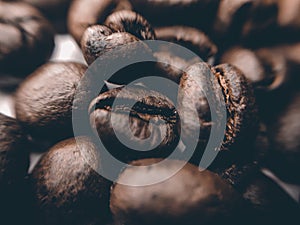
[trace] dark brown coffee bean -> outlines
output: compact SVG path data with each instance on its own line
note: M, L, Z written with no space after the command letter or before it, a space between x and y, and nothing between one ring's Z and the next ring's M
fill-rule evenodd
M296 12L299 7L299 2L295 1L262 0L260 1L254 1L248 14L246 22L243 24L242 33L241 37L243 45L250 47L256 47L271 46L276 45L280 43L285 43L298 42L300 35L299 29L300 25L298 17ZM287 7L288 9L294 8L290 12L286 11Z
M68 10L72 1L73 0L22 0L22 1L30 4L39 9L54 26L57 32L64 33L68 32L66 26Z
M176 173L176 168L180 168L182 162L173 160L167 160L161 165L156 165L160 161L156 159L146 159L132 162L121 174L111 190L111 196L110 207L114 218L117 224L132 225L143 224L147 225L158 224L194 225L195 224L216 224L225 223L236 224L243 208L243 201L241 196L229 185L215 174L207 170L201 171L196 167L188 163ZM151 185L136 186L136 184L143 184L144 182ZM157 183L158 179L163 181ZM171 175L172 171L176 174ZM137 166L138 168L130 166Z
M300 122L299 118L300 108L300 94L296 93L290 100L286 99L288 103L281 111L278 116L271 121L268 130L270 142L270 151L268 163L270 168L283 180L289 182L296 183L300 184L300 175L295 171L299 171L300 167Z
M105 179L93 169L101 167L101 164L97 149L89 139L84 137L79 137L60 142L49 150L42 158L34 169L31 176L32 185L35 198L38 209L36 216L39 216L40 224L76 224L80 225L91 224L96 221L104 223L109 218L109 198L110 182Z
M295 91L299 90L299 77L297 75L300 70L300 45L296 42L291 44L287 44L253 50L237 47L227 51L221 58L221 62L231 63L241 69L250 82L252 83L255 90L256 99L259 107L259 113L261 118L264 122L273 124L281 110L285 108L288 103L288 99L292 98Z
M180 0L182 1L174 0L146 0L142 1L138 0L130 0L133 6L133 9L145 17L149 22L155 26L185 25L190 26L201 28L205 30L209 30L212 21L216 13L219 0Z
M288 73L287 62L282 54L271 49L262 49L254 51L240 47L236 47L229 50L223 54L220 60L221 63L228 63L233 65L239 68L244 74L247 79L252 83L254 88L265 91L271 91L278 88L282 87L288 78Z
M286 27L290 27L294 29L298 29L300 28L300 24L299 15L298 13L300 9L300 2L299 0L289 1L279 0L278 3L279 12L278 13L278 22L280 26Z
M155 34L153 29L146 19L137 13L129 10L120 10L108 16L104 23L107 26L115 32L125 32L130 33L135 36L141 40L151 40L155 39Z
M157 40L161 40L175 43L183 46L189 49L199 56L202 60L207 61L215 56L217 52L217 46L213 43L211 41L208 36L199 30L195 28L182 26L172 26L170 27L166 27L156 28L155 31Z
M83 36L81 45L84 56L88 64L92 64L97 59L98 59L92 66L92 70L97 71L97 74L89 74L92 76L94 75L99 77L99 73L104 79L117 84L126 84L147 75L151 76L155 75L155 66L153 54L150 48L136 37L129 33L123 32L112 33L112 32L108 27L101 25L96 25L88 28L85 32ZM114 73L110 74L105 74L106 71L102 72L105 65L109 70L113 69L120 64L120 62L126 65ZM147 58L148 62L132 63L141 61L141 57ZM107 77L104 75L110 75Z
M243 26L242 33L243 36L249 36L252 34L257 33L263 30L264 29L272 29L276 24L276 18L278 10L277 5L277 1L271 0L272 1L265 0L261 0L263 1L255 1L251 7L247 20Z
M299 211L300 213L300 208L296 201L289 196L280 186L271 179L262 173L256 163L245 165L233 165L222 173L221 177L231 183L235 190L242 194L244 199L252 206L251 217L249 218L250 224L281 224L287 221L292 224L298 224L300 220Z
M298 41L297 43L287 44L280 45L273 48L271 48L272 53L273 51L278 54L282 54L282 55L286 60L287 62L291 64L291 66L296 66L298 70L299 69L300 61L300 44Z
M223 118L227 121L222 146L218 149L219 153L212 166L226 165L232 161L238 161L251 160L253 153L252 148L248 149L248 145L253 143L256 134L257 124L257 116L254 95L251 87L240 70L227 64L223 64L209 69L206 63L198 63L188 68L181 79L178 97L179 111L186 113L191 113L191 116L184 116L184 126L186 126L182 135L184 142L188 142L194 139L198 139L198 145L191 162L198 164L202 156L210 135L212 126L218 126L216 120L212 124L211 111L211 106L208 102L207 95L211 100L210 104L214 104L215 109L218 114L218 120L226 115L221 114L220 108L216 107L221 104L225 104L226 110L227 118ZM195 134L200 125L200 136L195 138ZM198 115L192 113L196 108Z
M126 9L131 10L131 4L126 0L105 0L101 1L97 0L74 0L71 5L69 10L68 21L68 28L70 33L74 37L78 44L80 44L81 39L84 32L89 26L103 23L108 15L115 11Z
M213 71L222 89L224 99L228 115L227 124L224 142L222 146L229 149L234 143L239 144L246 147L245 143L251 143L255 135L257 128L257 112L253 90L251 85L247 81L243 73L237 68L228 64L223 64L213 67ZM236 153L241 156L246 153Z
M211 35L220 48L225 48L239 41L241 31L244 23L252 6L253 2L252 0L237 0L233 1L227 0L220 0L218 10L216 14L216 18L214 18L213 31L213 35Z
M45 17L51 22L57 32L65 33L66 31L66 19L69 7L72 1L73 0L2 0L5 1L11 2L15 2L19 1L27 3L33 6L42 12Z
M0 191L0 195L4 197L7 193L11 198L14 193L10 193L10 188L16 188L16 185L20 185L21 182L24 178L27 173L27 170L29 166L29 158L27 140L26 136L23 130L17 121L2 114L0 114Z
M78 63L65 62L57 63L48 63L39 68L24 81L16 92L15 103L16 116L30 135L34 138L46 140L52 143L56 143L57 141L73 135L72 122L72 105L77 86L79 83L86 70L86 66Z
M24 205L29 206L28 202L24 202L26 198L24 189L26 189L25 184L25 178L29 165L29 150L26 135L17 121L2 114L0 114L0 195L1 221L6 224L20 224L25 222L25 214L28 212L24 209Z
M264 45L272 45L276 44L280 42L288 43L292 41L298 41L299 39L300 31L299 33L300 21L298 15L300 4L299 0L290 1L278 0L263 0L261 1L254 1L248 16L248 18L243 27L242 35L245 39L244 43L251 46Z
M173 104L168 98L156 92L137 87L133 88L119 88L110 90L100 95L92 101L89 111L90 115L90 123L95 132L101 139L104 145L112 155L122 161L131 161L136 159L154 157L167 157L175 148L179 140L178 129L178 116ZM123 143L117 137L116 133L129 143ZM117 99L118 102L113 105Z
M81 44L82 51L86 60L89 65L93 63L98 57L108 54L113 58L113 54L111 53L114 49L123 48L125 49L121 51L124 52L124 57L126 54L126 48L125 50L127 44L132 47L131 43L140 41L134 36L130 34L125 32L117 33L113 33L108 27L100 25L96 25L88 28L83 35L82 39ZM122 57L119 54L118 57Z
M46 61L51 55L54 45L53 29L49 22L42 16L40 12L28 4L17 2L5 2L1 1L0 4L0 75L3 74L13 75L17 76L24 77Z

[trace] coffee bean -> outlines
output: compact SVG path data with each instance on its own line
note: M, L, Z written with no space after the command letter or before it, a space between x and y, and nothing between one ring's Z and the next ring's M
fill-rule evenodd
M69 7L72 0L3 0L12 2L15 1L19 1L27 3L33 6L42 12L45 17L49 20L58 32L62 32L62 33L66 32L66 18Z
M300 168L299 164L300 160L300 149L299 151L300 143L300 134L299 130L300 126L299 119L300 106L299 108L300 96L297 92L290 100L286 99L287 104L281 111L277 117L269 124L268 131L270 142L270 151L268 163L273 172L285 181L300 184L300 177L297 172Z
M24 77L31 73L35 69L46 61L50 56L54 46L53 28L47 20L42 16L40 12L28 4L17 2L7 2L1 1L0 4L0 75L5 74Z
M129 0L132 4L134 10L146 17L148 21L155 26L185 25L190 26L197 27L205 30L209 30L217 9L218 4L220 0L184 0L180 1L174 0L146 0L142 1L138 0Z
M265 48L254 51L240 47L236 47L225 52L222 56L220 60L221 63L228 63L233 65L239 68L244 74L247 79L252 83L254 88L264 91L271 91L280 88L288 79L288 66L286 61L283 55L278 52L274 50Z
M187 48L192 51L200 57L203 61L207 61L215 56L217 52L217 46L213 43L211 41L208 36L199 30L195 28L182 26L172 26L168 27L164 27L156 28L155 31L157 39L157 40L161 40L175 43Z
M278 13L278 22L280 26L286 27L290 27L296 30L298 30L300 27L300 22L298 14L298 12L300 8L300 2L299 0L289 1L279 0L278 3L279 12Z
M98 155L99 151L87 137L79 137L63 141L52 147L42 158L34 169L31 176L31 180L36 203L38 207L38 211L36 215L39 217L39 224L75 224L86 225L91 224L96 221L104 223L109 217L109 196L110 182L99 175L94 169L101 166L101 160Z
M104 24L110 28L115 32L126 32L130 33L138 38L142 40L151 40L155 39L155 34L153 29L146 19L137 13L129 10L120 10L108 16Z
M178 97L179 111L187 114L183 117L185 129L182 135L184 142L190 142L191 140L198 139L198 147L192 159L192 163L198 163L208 142L212 126L218 126L219 120L226 115L222 115L221 108L223 104L226 110L227 118L223 118L227 121L225 136L221 146L218 150L219 154L215 161L214 165L222 164L226 165L232 160L237 161L250 160L253 153L252 148L248 149L248 145L252 143L255 137L257 128L257 115L253 91L251 87L240 70L227 64L219 65L211 69L204 63L199 63L187 68L181 79ZM218 116L217 120L212 123L211 110L212 105L208 105L213 103ZM195 134L200 125L200 136L195 138ZM192 113L196 108L198 115ZM209 104L207 97L212 100Z
M20 86L16 93L15 102L16 117L22 124L30 135L35 139L48 141L52 144L67 137L71 137L73 135L72 122L72 105L77 86L79 83L86 70L86 66L78 63L65 62L57 63L52 62L45 64L28 77Z
M246 20L243 25L241 36L242 41L244 46L255 48L265 46L273 46L278 44L287 43L298 42L300 33L299 30L300 25L298 17L296 12L299 7L299 1L276 1L263 0L259 1L254 1L248 14ZM286 11L287 8L292 9L293 7L293 10Z
M275 182L260 171L257 163L251 163L244 165L236 164L223 171L223 173L219 176L231 183L236 191L243 195L243 198L252 206L251 217L249 218L250 224L280 224L288 221L292 224L298 224L300 220L299 212L300 208L298 204L280 187Z
M18 122L14 119L6 116L0 113L0 165L1 169L0 178L0 195L4 197L7 193L11 198L14 193L10 193L10 187L16 188L22 181L27 173L27 170L29 166L29 160L27 140L26 136L22 128ZM6 190L5 194L3 192Z
M251 0L237 0L233 1L227 0L220 0L219 3L218 9L212 26L213 28L210 35L211 37L218 46L220 50L222 50L234 45L240 42L240 38L243 26L246 20L248 19L249 13L254 2Z
M242 197L228 184L217 175L207 170L199 171L200 169L188 163L184 165L183 162L172 160L167 160L161 165L157 164L160 159L147 159L132 162L120 175L119 178L112 188L110 206L114 219L117 224L133 225L140 224L174 224L178 225L185 224L191 225L196 224L216 224L225 223L236 224L244 208ZM181 164L184 167L176 173ZM146 183L150 185L137 185ZM157 180L163 180L158 183Z
M109 53L112 57L111 51L114 49L120 48L130 43L139 41L139 39L134 36L130 34L125 32L117 33L113 33L108 27L100 25L95 25L88 28L83 35L81 43L82 51L86 60L88 64L91 64L99 57ZM124 48L124 55L126 54L126 50Z
M84 56L88 64L93 64L91 70L99 72L90 75L89 79L94 79L93 76L99 77L99 75L111 82L118 84L127 84L137 79L148 75L151 76L155 75L155 66L153 54L150 48L136 37L129 33L125 32L120 32L114 33L107 27L103 25L96 25L88 28L84 33L81 44ZM107 71L112 70L121 63L128 65L109 75L108 79L106 76ZM141 57L147 57L148 62L132 63L141 61ZM93 84L85 86L90 89ZM103 70L104 66L108 69Z
M81 39L84 32L89 26L103 23L108 15L115 11L126 9L131 10L131 4L126 0L106 0L102 1L94 0L74 0L71 5L69 10L68 21L68 28L70 33L74 37L78 44L80 44Z
M175 148L179 140L178 127L178 116L173 104L168 98L154 91L149 91L144 88L134 87L130 88L119 88L110 90L100 95L92 101L89 111L90 115L90 123L95 132L101 139L104 145L112 155L122 161L131 161L136 159L154 157L167 157ZM115 134L116 131L127 143L122 143ZM115 100L119 102L114 105Z
M20 224L19 218L22 217L22 222L25 222L25 216L27 212L25 207L28 207L28 202L25 203L27 197L25 191L26 188L25 183L25 178L29 165L29 149L26 136L20 124L14 119L1 114L0 115L0 196L1 200L0 204L1 210L1 221L6 224Z

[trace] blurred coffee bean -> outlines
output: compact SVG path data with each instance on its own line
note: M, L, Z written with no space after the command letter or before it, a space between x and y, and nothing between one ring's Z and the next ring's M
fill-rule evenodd
M31 175L32 188L36 203L37 209L36 216L38 219L39 224L52 225L66 224L83 225L89 225L98 222L105 223L109 218L109 198L110 182L102 177L94 169L101 168L101 160L99 157L99 152L91 141L85 137L80 137L63 141L52 147L41 159L34 169Z
M157 40L161 40L175 43L187 48L192 51L196 54L204 61L212 61L217 52L217 47L209 38L206 34L195 28L183 26L172 26L168 27L164 27L156 28L155 31Z
M26 209L29 205L26 198L25 185L25 178L29 165L29 150L26 136L20 124L14 119L1 114L0 115L0 196L1 220L3 224L9 224L14 225L22 222L26 222L25 217L27 212Z
M159 164L161 159L147 159L132 162L121 174L112 188L110 206L116 224L132 225L143 224L147 225L160 224L186 225L203 224L209 224L213 225L223 223L238 224L245 209L242 197L228 184L217 175L207 170L200 171L197 167L185 162L170 160L165 160L163 164ZM176 172L182 166L183 168ZM141 185L144 183L148 185Z
M283 180L289 182L296 183L300 184L300 175L295 171L299 171L300 167L300 96L298 92L290 99L285 107L281 110L279 115L270 123L268 131L270 142L270 151L268 163L270 168Z
M216 14L216 18L214 19L213 30L213 38L217 40L218 44L224 47L235 42L239 40L241 29L245 21L248 14L247 14L251 7L254 1L250 0L234 0L236 1L228 0L221 0L219 4L217 13Z
M249 224L282 224L287 222L290 224L298 224L300 220L299 211L300 213L300 208L296 201L289 196L281 187L268 177L262 173L256 163L251 163L246 165L236 164L223 171L220 175L221 177L231 183L235 190L242 194L244 199L253 207L253 211L251 211L249 219Z
M286 43L297 42L300 36L299 28L300 26L298 13L299 5L300 5L298 0L287 1L279 0L262 0L260 1L254 1L248 14L247 19L243 26L242 31L242 40L243 44L249 47L253 47L272 46L282 43Z
M131 4L132 2L133 9L145 17L149 22L155 26L162 26L183 25L197 27L205 31L210 30L212 22L217 10L219 0L180 0L182 1L174 0L146 0L142 1L138 0L130 0Z
M233 65L239 68L243 73L248 80L252 83L254 88L265 91L271 91L280 87L287 81L288 77L288 68L286 60L282 54L267 48L261 49L255 51L248 49L240 47L234 47L224 53L221 57L220 62L223 63L228 63Z
M20 77L24 77L28 75L39 66L49 59L54 46L54 38L53 29L49 22L48 22L38 10L28 4L17 2L10 2L0 1L0 74L12 75Z
M288 101L293 95L295 91L299 90L299 78L297 75L300 70L300 46L298 43L294 44L290 44L278 45L277 46L252 50L241 47L235 47L225 52L220 58L220 62L225 63L229 63L236 66L243 71L246 77L252 84L254 88L259 111L261 118L264 122L271 123L274 121L282 109L287 105Z
M86 66L78 63L66 62L51 62L42 66L27 78L20 86L16 92L15 101L15 109L17 118L31 136L38 141L47 141L53 144L60 140L62 140L73 135L72 122L72 106L76 88L84 74L86 70Z
M3 0L6 1L21 1L29 4L35 7L40 10L43 14L52 24L55 27L56 31L65 33L66 31L66 20L67 14L70 4L73 0Z
M114 11L122 10L124 9L131 10L131 4L126 0L105 0L101 1L95 0L74 0L71 5L69 10L68 21L68 28L70 33L75 39L78 44L80 44L81 39L84 32L88 27L92 25L103 24L107 16L111 14Z
M285 27L290 27L298 30L300 27L300 17L298 12L300 11L300 1L298 0L287 1L285 0L278 0L278 5L279 9L278 20L279 25Z

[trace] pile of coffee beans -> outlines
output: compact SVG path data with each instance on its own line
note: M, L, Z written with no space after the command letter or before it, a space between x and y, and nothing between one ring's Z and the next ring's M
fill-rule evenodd
M297 75L300 70L300 0L59 0L0 0L0 86L13 91L15 118L0 114L0 223L4 225L28 224L35 225L174 225L260 224L300 224L300 204L296 201L272 179L263 172L266 168L284 182L300 186L300 80ZM68 32L79 46L86 63L54 61L49 60L54 48L54 36L61 32ZM37 164L29 171L30 154L43 153ZM13 85L5 80L11 77L21 81ZM172 82L165 85L164 80Z

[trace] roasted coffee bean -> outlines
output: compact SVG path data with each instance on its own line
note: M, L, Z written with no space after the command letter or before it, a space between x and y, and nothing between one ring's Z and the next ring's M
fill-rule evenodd
M277 0L264 0L260 1L254 1L248 13L248 19L244 22L241 35L244 40L244 42L251 46L261 45L261 44L265 45L269 43L277 42L273 40L278 38L272 35L276 29L276 24L278 8L277 5ZM275 37L271 39L270 37ZM266 36L259 36L264 35Z
M22 222L24 222L23 212L26 213L24 208L26 195L25 197L25 178L29 165L29 152L26 135L17 121L2 114L0 114L0 195L1 221L5 224L21 224L18 220L22 216Z
M299 211L300 213L300 208L294 199L293 199L280 187L275 182L260 171L257 163L252 163L245 165L233 165L220 174L221 177L231 183L235 190L242 194L244 199L251 205L254 210L250 212L251 217L249 218L250 224L280 224L288 222L290 224L298 224L300 220Z
M100 95L92 101L89 111L90 115L90 123L95 132L101 139L104 145L113 156L120 160L125 162L137 159L153 157L158 158L166 157L174 150L177 145L179 140L178 127L178 116L173 104L168 98L154 91L151 91L144 88L136 87L130 88L118 88L110 90ZM118 139L115 132L127 142L125 143Z
M117 33L113 33L108 27L100 25L95 25L88 28L83 35L82 39L81 44L82 51L86 60L89 65L93 63L97 58L106 54L109 54L110 58L114 55L110 52L114 49L119 49L124 48L123 52L125 57L128 49L124 46L128 44L128 47L132 48L132 44L131 46L130 43L137 42L140 40L134 36L130 34L125 32ZM116 56L120 58L120 55Z
M0 165L1 169L0 178L0 195L5 194L4 195L9 194L12 198L12 193L7 192L10 191L10 187L16 188L15 186L20 184L26 175L29 164L29 156L28 152L27 139L25 134L19 123L14 119L6 116L0 113ZM6 194L2 192L6 191Z
M219 5L218 12L217 12L214 24L214 30L218 35L222 35L222 36L230 34L227 32L231 31L234 32L236 28L238 30L243 23L245 18L243 18L245 11L247 12L251 6L253 1L249 0L237 0L235 1L221 0Z
M286 27L290 27L296 30L299 30L300 26L300 21L298 11L299 13L300 7L300 1L298 0L289 1L279 0L278 3L279 12L278 13L278 22L280 26Z
M214 43L213 44L209 38L209 37L199 30L195 28L182 26L173 26L169 27L164 27L156 28L155 31L157 40L161 40L175 43L183 46L189 49L199 56L203 61L207 61L215 56L217 52L217 47Z
M184 0L180 1L176 0L146 0L142 1L138 0L130 0L133 6L133 9L138 12L146 18L152 24L156 26L182 25L192 26L202 28L205 30L209 30L217 9L218 4L219 0Z
M253 3L253 0L237 0L233 1L227 0L220 0L218 10L216 14L216 18L214 19L213 30L213 37L217 42L217 43L223 47L230 45L239 40L240 35L242 26L246 19L249 11Z
M93 74L89 74L91 78L93 75L97 76L101 75L103 79L108 79L108 81L118 84L127 84L139 78L149 75L154 75L155 71L155 59L151 50L146 44L140 41L137 37L125 32L113 33L108 27L101 25L95 25L88 28L84 33L81 44L84 56L88 64L94 63L91 70L99 72ZM114 73L110 74L108 78L105 77L107 70L103 71L103 67L107 67L110 71L121 63L128 65ZM141 61L141 57L146 57L150 62L131 63ZM88 84L86 88L91 88Z
M66 30L66 20L67 14L70 4L72 0L3 0L12 2L15 1L19 1L27 3L35 7L40 10L43 14L54 26L56 30L57 31L61 32L65 32Z
M247 79L252 83L254 88L265 91L271 91L280 88L288 79L288 66L286 61L283 55L276 51L271 49L261 49L254 51L240 47L235 47L225 52L222 56L220 60L221 63L228 63L233 65L239 68L244 74Z
M49 22L42 16L40 12L33 7L27 4L18 2L6 2L0 1L0 75L5 74L23 77L29 74L35 69L46 61L51 55L54 45L53 29Z
M245 46L252 47L272 46L276 45L280 43L285 43L298 42L300 34L299 29L300 25L298 15L297 13L300 5L298 0L293 1L273 0L262 0L260 1L254 1L248 14L247 19L243 25L242 32L242 41ZM286 10L289 9L290 11Z
M283 180L289 182L296 183L300 184L300 175L295 171L299 171L300 167L300 123L299 119L300 107L300 94L296 93L290 100L286 99L287 104L282 110L281 108L279 114L274 120L270 122L268 131L270 143L270 151L268 163L270 168Z
M71 5L69 10L68 21L68 28L70 33L74 37L78 44L80 44L81 39L84 32L88 27L92 25L103 24L103 23L108 15L115 11L126 9L131 10L131 4L126 0L105 0L101 1L97 0L74 0Z
M94 169L101 167L101 160L99 157L99 152L89 138L83 137L79 137L66 140L59 143L50 149L41 159L34 169L31 175L32 186L38 211L36 215L39 217L39 224L71 224L86 225L91 224L96 221L104 223L109 217L109 198L110 182L105 179L97 173Z
M244 210L242 197L228 184L215 174L206 170L201 171L196 167L188 163L184 165L182 161L168 160L164 161L165 164L158 165L159 159L146 159L133 162L122 172L117 181L112 188L111 193L110 207L114 218L117 224L131 225L142 224L148 225L157 224L174 224L178 225L209 224L216 224L225 223L236 224L241 216L241 211ZM185 166L176 173L181 164ZM147 185L139 185L139 184L147 183ZM157 180L163 180L158 183Z
M24 0L22 1L27 2L32 5L39 9L53 25L57 33L67 33L67 18L68 12L70 5L73 0Z
M58 140L62 140L73 135L72 122L72 105L77 86L79 83L86 70L86 66L78 63L66 62L51 62L42 66L27 78L20 86L16 92L15 101L16 101L15 105L16 117L22 124L33 139L49 141L50 144L57 143Z
M189 142L194 139L198 139L198 145L191 162L198 163L203 154L205 148L209 138L212 126L218 127L219 120L222 118L227 121L225 135L217 157L213 165L225 165L233 161L246 161L252 158L253 152L251 148L248 149L248 145L252 143L255 137L257 128L257 114L254 96L252 88L245 78L241 71L234 67L227 64L219 65L210 69L206 63L198 63L188 68L185 72L181 79L178 97L179 111L186 114L182 119L185 127L182 134L183 142ZM217 121L212 122L211 113L211 109L212 105L208 105L213 103L218 116ZM222 115L221 105L225 105L227 115ZM200 137L195 137L195 135L200 125ZM192 113L196 108L198 115ZM207 97L212 100L209 104Z
M299 52L299 47L297 51L296 45L291 45L295 47L281 46L270 48L263 48L252 50L240 47L236 47L229 50L222 55L220 61L223 63L229 63L238 67L244 73L246 77L252 84L254 88L257 103L261 120L267 123L273 123L274 119L278 116L279 110L285 106L288 98L292 95L293 91L298 86L298 78L293 75L300 71L300 60L298 60L297 52Z
M110 28L115 32L126 32L130 33L138 38L142 40L151 40L155 39L155 35L154 31L152 27L148 22L147 20L137 13L129 10L120 10L108 16L104 24Z
M298 77L294 74L297 74L299 70L300 72L300 43L299 42L295 43L288 43L281 45L276 46L272 48L271 47L271 52L277 55L281 54L285 59L287 62L289 67L288 68L289 72L291 75L289 76L292 76L293 82L297 80L294 79Z

